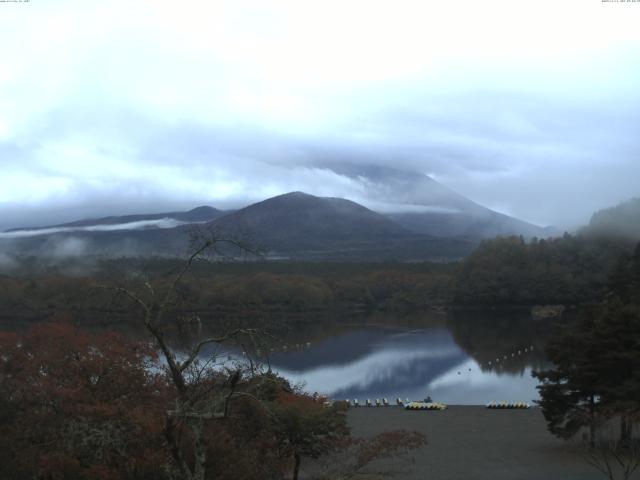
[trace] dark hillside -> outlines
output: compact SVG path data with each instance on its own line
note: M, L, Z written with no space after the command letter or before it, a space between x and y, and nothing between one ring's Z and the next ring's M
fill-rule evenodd
M640 198L633 198L616 206L598 211L592 215L589 225L582 230L584 234L595 236L600 236L617 237L635 241L640 240Z

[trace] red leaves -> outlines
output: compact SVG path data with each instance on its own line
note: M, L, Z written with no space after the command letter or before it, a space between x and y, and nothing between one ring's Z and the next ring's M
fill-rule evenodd
M37 325L25 333L0 333L0 462L3 478L25 478L125 480L161 478L171 464L164 428L167 411L175 408L174 391L166 382L155 354L148 344L130 341L116 333L89 333L66 323ZM417 434L392 432L366 441L351 441L342 405L326 405L325 398L297 392L283 379L267 373L237 379L228 417L205 422L204 435L207 452L206 469L220 479L253 478L279 478L303 457L315 458L344 449L353 453L351 460L360 466L378 458L404 452L422 444L424 439ZM191 393L206 397L201 401L225 398L230 387L226 374L213 371L199 379ZM187 463L194 464L195 453L188 421L178 419L172 425L176 443Z
M126 340L116 333L90 334L66 323L36 325L24 334L0 334L0 405L10 413L0 425L0 446L6 459L20 464L13 467L25 475L50 475L54 478L98 478L107 480L126 477L131 467L127 462L130 456L153 458L159 455L148 455L149 451L162 451L160 439L167 389L161 377L149 371L156 355L148 346ZM159 468L156 457L150 466ZM139 461L135 470L142 468Z

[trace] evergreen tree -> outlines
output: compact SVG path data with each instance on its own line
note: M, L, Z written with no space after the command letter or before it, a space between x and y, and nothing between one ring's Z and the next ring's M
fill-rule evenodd
M596 424L618 417L621 421L620 440L623 444L629 440L632 424L640 414L640 308L636 305L623 303L615 297L605 304L588 312L575 324L565 328L546 348L548 357L553 363L555 368L533 373L541 382L539 389L541 397L540 403L550 431L561 438L570 438L583 427L589 427L591 432L591 442L593 446Z
M595 440L596 416L597 412L598 374L595 363L593 362L595 345L591 342L589 332L592 328L593 318L584 317L576 324L564 327L559 333L546 347L547 356L554 363L554 368L545 371L533 372L533 376L540 380L542 384L538 388L541 398L539 402L551 433L563 439L569 439L584 427L589 427L591 445Z
M621 257L616 266L610 278L610 282L611 296L617 297L625 303L634 303L640 306L640 241L632 254L626 254Z
M600 354L593 360L597 360L598 381L601 409L607 418L620 417L620 440L623 445L630 441L632 423L637 420L640 413L640 309L637 305L629 304L625 305L616 299L605 307L594 326L591 336L600 347Z

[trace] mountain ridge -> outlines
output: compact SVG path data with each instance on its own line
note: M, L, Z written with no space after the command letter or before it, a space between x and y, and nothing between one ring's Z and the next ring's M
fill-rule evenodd
M472 200L426 174L416 171L410 171L382 165L368 165L326 162L318 164L318 168L323 168L365 185L369 196L394 207L387 216L412 232L442 237L459 236L473 238L489 238L499 235L522 235L526 237L546 237L562 233L553 227L542 227L490 209Z
M74 245L83 245L82 251L111 256L160 255L185 255L194 225L212 232L220 237L248 239L271 258L286 258L347 260L351 259L420 261L425 260L448 260L460 258L470 253L482 238L495 235L497 218L507 224L514 234L524 234L529 224L484 208L456 194L455 205L451 203L440 211L427 211L414 214L382 214L353 201L338 197L318 197L298 190L269 198L234 211L224 211L208 206L197 207L189 211L102 217L31 229L13 229L0 235L3 245L7 247L13 234L15 246L20 253L55 251L73 251ZM480 217L480 224L489 215L491 222L486 230L471 224L467 218L460 229L460 215L470 216L469 209L492 212ZM76 242L67 246L70 237ZM454 209L467 208L466 213ZM439 192L448 193L445 186Z
M22 227L5 230L5 232L34 231L56 228L63 228L86 227L102 225L114 225L153 220L159 220L167 218L173 219L178 221L191 222L211 221L225 214L226 212L210 206L199 206L187 211L179 211L149 214L132 214L116 216L117 215L95 218L83 219L65 223L36 227Z
M236 231L249 229L260 230L262 235L266 233L268 237L280 237L280 231L264 232L270 228L277 229L286 228L288 236L294 237L313 235L321 239L328 233L338 237L355 238L385 235L406 235L411 233L384 216L350 200L336 197L320 197L297 191L269 198L238 210L213 221L209 224L216 228Z

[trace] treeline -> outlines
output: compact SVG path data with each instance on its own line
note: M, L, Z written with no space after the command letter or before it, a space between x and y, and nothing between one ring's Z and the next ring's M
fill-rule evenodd
M624 264L640 239L640 197L607 209L596 212L587 226L574 235L565 234L558 238L524 241L521 237L499 238L483 242L473 253L462 262L455 278L452 303L466 305L517 305L550 304L576 305L597 302L610 290L609 278L620 265Z
M260 312L264 315L284 313L305 315L311 312L364 312L377 310L396 311L447 305L451 299L451 286L455 269L453 265L431 264L369 264L329 265L287 262L271 263L234 264L201 262L181 282L174 310L228 315ZM90 322L107 318L114 321L131 315L130 311L113 302L113 294L102 286L117 284L144 290L147 280L164 287L178 267L181 261L156 260L140 265L105 263L99 273L88 276L71 276L61 275L0 277L0 318L19 320L44 320L65 312L80 320Z
M176 309L185 308L195 312L225 314L260 312L264 315L284 313L305 315L314 312L367 312L379 310L399 312L445 306L510 306L525 307L537 304L578 305L591 302L605 293L610 277L635 247L632 241L597 236L564 234L561 238L524 240L520 237L503 237L485 241L465 260L451 264L418 263L336 264L289 262L251 262L239 263L199 262L181 284ZM103 261L98 271L90 276L46 275L22 275L0 277L0 314L3 318L42 320L64 312L92 321L107 314L114 320L131 313L125 309L119 309L111 301L112 296L101 285L116 283L143 286L147 280L164 284L182 263L176 260L154 259L131 261Z
M633 250L634 245L632 241L602 237L566 234L558 238L526 241L521 237L506 237L485 241L462 263L456 273L452 302L461 305L516 305L555 304L574 305L592 301L601 296L607 284L608 279L624 255Z
M225 305L243 303L268 306L273 305L285 306L302 311L311 308L354 305L369 309L387 309L405 306L422 307L445 304L449 299L450 284L452 277L452 272L405 272L401 267L381 270L344 277L278 274L264 272L237 277L228 277L217 280L204 287L206 301Z
M574 235L566 234L559 238L526 240L521 237L500 237L482 242L471 255L459 263L445 264L369 264L334 267L311 264L282 264L275 266L280 272L243 273L222 275L208 285L202 297L221 304L248 303L260 305L285 305L301 309L353 304L372 309L400 310L440 306L530 306L536 304L578 305L590 302L606 293L611 276L632 252L637 243L628 239L584 234ZM285 271L287 267L301 270L307 273Z

